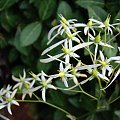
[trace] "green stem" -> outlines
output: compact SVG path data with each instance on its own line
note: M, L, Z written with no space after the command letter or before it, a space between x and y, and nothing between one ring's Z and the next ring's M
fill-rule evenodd
M61 111L64 112L64 113L69 115L70 114L71 115L69 112L59 107L48 102L46 102L42 100L39 99L39 100L17 100L15 101L22 102L30 102L39 103L43 103L48 105ZM38 99L38 97L36 98ZM36 96L35 95L35 97L36 97Z
M120 100L120 96L119 96L113 100L107 103L109 104L109 105L118 100L119 98Z

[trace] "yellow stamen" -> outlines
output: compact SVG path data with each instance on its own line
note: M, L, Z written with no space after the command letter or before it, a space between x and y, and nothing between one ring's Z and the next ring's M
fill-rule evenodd
M59 78L60 76L61 78L65 76L65 74L62 70L59 74Z

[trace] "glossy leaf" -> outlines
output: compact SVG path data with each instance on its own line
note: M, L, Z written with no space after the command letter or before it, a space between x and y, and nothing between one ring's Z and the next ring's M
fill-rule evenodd
M45 20L49 18L49 16L50 18L53 13L55 9L56 5L56 0L41 0L40 2L39 11L39 15L41 19L41 20Z
M42 27L41 23L37 22L33 22L35 23L32 23L28 25L22 30L20 38L20 42L21 46L27 46L32 44L37 40L40 35Z
M77 0L76 3L80 6L84 8L86 8L96 6L103 7L104 5L104 0Z
M66 20L67 19L71 18L72 14L72 10L70 6L67 2L63 1L61 1L58 7L57 13L60 14L62 14L65 18L66 16Z

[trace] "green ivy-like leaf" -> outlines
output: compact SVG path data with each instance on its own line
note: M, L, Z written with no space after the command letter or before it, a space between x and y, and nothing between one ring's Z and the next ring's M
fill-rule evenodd
M20 42L21 46L27 46L33 44L38 38L41 32L42 27L41 23L37 22L33 22L35 23L32 23L28 25L22 30L20 38Z

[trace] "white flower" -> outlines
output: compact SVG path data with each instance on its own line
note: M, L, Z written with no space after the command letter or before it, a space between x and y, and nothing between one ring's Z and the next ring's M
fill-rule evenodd
M106 60L101 50L100 52L100 56L101 60L99 60L100 63L102 67L102 75L105 76L106 72L107 69L108 71L108 76L110 76L113 70L110 65L111 58L107 59L106 57Z
M78 62L79 63L75 66L77 67L71 67L71 73L73 76L73 80L76 85L79 83L77 78L82 77L87 77L87 75L85 74L81 74L78 68L80 68L78 67L82 65Z
M24 83L24 85L21 91L23 95L22 96L22 100L24 100L27 94L30 96L31 99L33 92L38 91L36 90L40 89L40 86L35 87L33 86L35 82L35 80L30 83Z
M0 108L7 107L8 112L12 115L11 106L13 104L17 105L18 107L19 105L19 103L18 102L14 100L14 97L17 91L17 89L16 89L12 92L7 92L4 97L4 100L0 105ZM1 106L2 103L4 105Z
M92 75L89 80L91 80L96 77L98 77L104 80L109 81L109 79L104 75L99 73L97 69L95 68L93 69L89 69L88 71L91 75L92 73Z
M37 75L32 72L29 72L29 74L33 77L32 80L40 80L39 76L41 76L41 73L37 74Z
M110 76L113 71L113 69L111 67L110 62L112 61L116 61L114 62L119 61L120 61L120 56L110 57L109 59L105 58L101 50L100 52L100 59L102 60L97 60L100 62L102 69L102 74L105 75L107 70L108 72L108 76Z
M79 58L77 57L81 57L74 52L76 51L87 46L91 45L93 42L92 42L78 43L80 44L76 45L73 47L70 45L68 45L68 41L66 40L64 43L64 44L62 51L64 52L57 55L51 57L49 58L39 60L44 63L50 62L56 59L58 59L58 58L63 56L65 58L65 62L68 63L69 63L70 57L76 58L76 57Z
M64 39L52 45L43 51L41 55L43 55L47 53L58 46L62 44L63 42L68 41L70 47L74 46L72 45L73 43L72 42L74 41L78 43L80 43L80 41L76 36L75 38L76 34L77 34L81 31L78 31L72 34L70 30L69 30L65 33L67 34L67 38Z
M74 22L78 20L74 19L67 20L60 14L59 16L61 20L59 21L62 23L54 27L49 31L48 36L48 40L49 40L48 44L56 37L60 34L62 35L64 31L65 32L68 31L70 29L74 29L74 27L72 27L72 24L74 24ZM52 37L52 33L57 29L58 29L56 34Z
M120 23L110 24L110 15L108 15L108 16L104 22L99 21L94 19L88 19L91 20L93 22L98 24L100 28L106 28L108 32L109 35L109 33L113 34L112 28L116 29L115 28L114 26L117 25L119 25Z
M42 72L40 82L40 86L39 87L41 88L42 92L42 98L45 102L46 101L46 97L45 96L46 92L46 88L47 90L48 88L56 90L57 88L52 85L51 83L53 78L51 77L50 76L47 80L45 77L47 77L43 75L45 75L43 71Z
M110 45L101 41L100 31L99 34L95 37L93 37L89 32L90 39L94 42L95 46L95 52L94 61L96 61L96 58L98 49L98 45L111 48L115 48Z
M19 88L21 90L25 83L28 83L29 85L29 81L30 81L34 78L26 78L26 73L24 69L23 71L23 78L20 74L19 77L20 78L16 78L13 74L12 77L12 79L17 82L19 82L12 88L14 89Z
M87 35L88 31L91 30L92 30L92 31L95 36L95 32L94 28L98 26L94 26L93 22L90 20L89 21L87 24L81 23L76 23L72 26L77 27L84 27L84 34Z
M66 65L65 69L63 66L63 63L61 62L59 66L59 73L54 75L50 75L51 77L56 78L60 77L64 83L65 86L68 87L68 83L67 82L68 78L73 78L73 75L68 72L69 69L71 69L71 65L69 64L70 65Z

